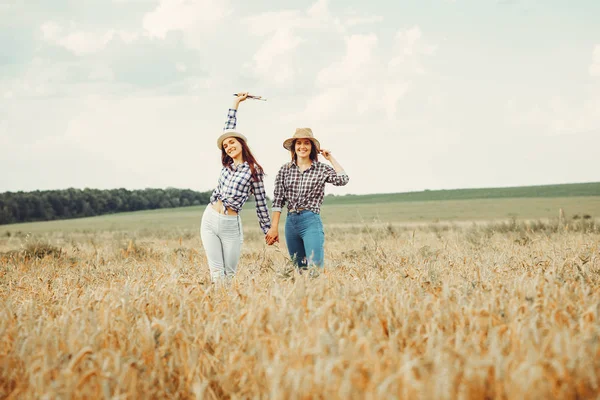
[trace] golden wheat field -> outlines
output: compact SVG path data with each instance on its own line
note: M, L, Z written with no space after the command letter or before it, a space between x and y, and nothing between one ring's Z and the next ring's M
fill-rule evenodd
M97 399L248 399L336 399L599 399L600 383L600 227L589 221L564 225L514 222L485 225L433 225L416 227L398 225L326 226L326 268L321 274L297 274L286 261L284 244L267 248L255 227L248 227L238 276L227 285L209 284L206 260L197 231L89 232L51 233L35 236L7 235L0 240L0 398Z

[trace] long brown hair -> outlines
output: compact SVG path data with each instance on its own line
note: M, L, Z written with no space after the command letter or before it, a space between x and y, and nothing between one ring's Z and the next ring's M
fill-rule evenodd
M311 161L317 161L318 159L318 154L317 149L315 144L311 139L311 151L309 157ZM297 165L297 155L295 149L296 141L299 139L294 139L291 144L290 148L292 161L296 163Z
M264 175L264 171L261 165L257 162L250 149L244 140L240 138L236 137L234 138L241 144L242 148L242 156L244 161L248 162L251 172L252 180L256 182L258 181L262 181L262 176ZM222 165L225 167L230 167L234 160L226 153L224 148L222 146Z

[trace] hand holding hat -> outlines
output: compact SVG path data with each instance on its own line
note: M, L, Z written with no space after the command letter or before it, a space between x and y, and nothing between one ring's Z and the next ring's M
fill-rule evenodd
M322 155L329 161L331 161L332 156L331 151L323 149L320 150L321 155Z

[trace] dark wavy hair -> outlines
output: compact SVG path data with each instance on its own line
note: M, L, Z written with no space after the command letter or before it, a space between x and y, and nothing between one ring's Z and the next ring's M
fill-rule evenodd
M311 139L311 151L309 157L311 161L318 161L318 154L317 149L315 144ZM297 155L295 150L295 146L298 139L294 139L291 144L291 151L290 149L291 154L291 158L293 162L297 163Z
M242 148L242 154L243 160L249 164L251 172L252 180L256 182L261 181L264 174L264 171L262 167L256 160L249 147L245 141L241 138L235 137L236 140L241 144ZM231 164L233 163L233 159L226 153L222 146L222 166L231 168Z

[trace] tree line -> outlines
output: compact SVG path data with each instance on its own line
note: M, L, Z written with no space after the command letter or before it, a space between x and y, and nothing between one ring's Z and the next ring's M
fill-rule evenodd
M199 192L187 189L178 189L174 188L133 190L121 189L102 190L96 189L77 189L72 188L64 190L38 191L28 192L10 192L0 193L0 225L24 222L43 221L95 216L121 212L169 208L208 204L212 192Z

